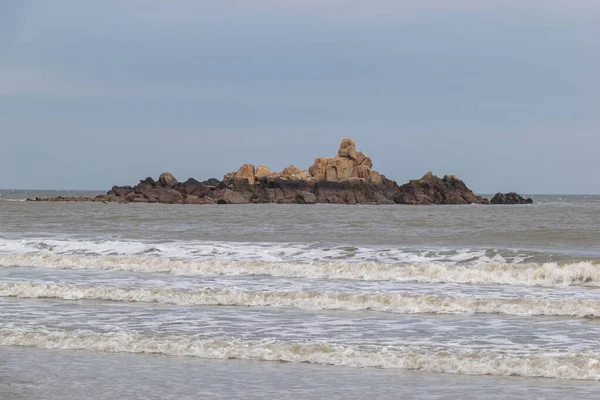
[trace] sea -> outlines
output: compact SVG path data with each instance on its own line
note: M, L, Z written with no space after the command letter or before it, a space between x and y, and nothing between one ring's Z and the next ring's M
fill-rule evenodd
M93 195L101 192L4 191L0 191L0 399L337 399L600 399L600 196L535 196L533 205L393 206L357 205L183 205L26 202L25 197Z

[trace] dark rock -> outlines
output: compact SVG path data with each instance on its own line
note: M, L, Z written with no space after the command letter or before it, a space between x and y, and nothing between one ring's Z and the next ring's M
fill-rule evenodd
M534 199L529 198L525 198L518 194L514 192L508 193L497 193L490 201L491 204L502 204L506 205L515 204L532 204Z
M229 189L225 189L217 199L217 204L245 204L249 201L245 199L240 192L234 191Z
M218 185L222 182L221 181L215 178L211 178L207 180L203 182L202 182L205 186L209 186L213 187L220 186Z
M202 183L195 179L190 177L189 179L184 182L183 181L183 185L188 186L197 184L201 184Z
M147 191L144 196L149 200L155 200L154 202L169 204L183 204L183 195L178 191L173 189L165 188L157 188Z
M133 188L130 186L113 186L111 190L114 194L121 197L125 197L126 196L133 191Z
M207 196L212 196L212 191L206 187L206 186L201 183L185 186L185 187L182 192L189 195L193 195L201 198Z
M460 179L452 175L448 175L441 179L429 172L418 180L413 180L406 184L399 187L396 193L393 197L394 203L400 204L483 204L485 200L483 197L475 195Z
M93 201L167 203L172 204L211 204L217 202L222 204L269 203L289 204L293 203L308 204L321 203L346 204L489 204L488 200L474 194L463 181L452 175L440 178L429 172L421 178L400 186L375 170L371 159L361 152L357 152L353 139L344 139L335 158L317 158L312 166L304 171L291 165L280 172L271 172L268 167L244 164L235 172L226 173L222 181L214 178L201 182L193 178L180 182L169 172L162 173L157 181L148 177L135 186L114 186L106 195L93 198L69 198L57 197L35 200L42 201ZM515 193L499 194L492 199L492 204L532 204L532 199L525 199Z
M236 190L241 191L250 190L253 185L254 184L250 184L249 180L246 178L240 178L236 177L234 178L233 179L233 185L235 189Z
M149 177L148 177L145 179L140 181L141 184L147 184L151 186L155 186L156 184L155 180L153 178Z
M140 194L146 196L146 194L153 190L157 189L156 188L148 183L144 181L143 181L137 185L133 188L135 193Z

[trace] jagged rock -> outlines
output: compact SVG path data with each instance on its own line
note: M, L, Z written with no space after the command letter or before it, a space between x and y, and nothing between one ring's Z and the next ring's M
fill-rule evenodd
M361 178L378 185L382 184L382 180L381 175L377 172L372 170L372 163L371 159L361 152L356 152L356 148L354 140L350 139L343 139L336 157L332 158L317 158L312 166L308 170L310 174L316 181L339 182L352 178Z
M145 178L147 179L141 180L140 179L140 183L142 183L147 184L151 186L155 186L156 184L155 180L153 178L149 177Z
M301 170L293 165L291 165L282 170L281 175L287 177L288 177L299 174L302 172Z
M506 205L513 204L532 204L534 199L529 198L525 198L518 194L514 192L508 193L497 193L490 201L491 204L502 204Z
M256 168L255 174L255 178L258 179L266 177L271 175L272 173L269 167L262 165L258 165Z
M356 147L355 142L353 139L346 138L344 139L343 139L340 145L338 152L338 156L344 158L349 158L353 160L357 160L358 159L358 155L356 151Z
M481 196L477 196L459 179L453 175L447 175L442 180L430 171L420 179L411 181L407 184L400 186L393 198L394 202L401 204L482 204L486 201Z
M114 186L107 194L91 198L66 198L61 196L49 198L36 198L37 201L83 201L188 204L203 204L288 203L312 204L317 203L352 204L471 204L488 204L487 200L475 195L457 176L449 175L440 178L429 172L421 178L400 186L394 181L388 179L373 168L372 160L361 152L357 152L354 139L343 139L336 156L331 158L317 158L307 171L291 165L280 172L273 173L264 165L254 166L250 164L242 165L237 171L226 174L222 182L214 178L201 182L192 178L180 183L168 172L162 174L157 181L147 177L134 187L128 186ZM498 193L492 200L492 204L530 204L532 199L525 199L515 193Z
M253 165L251 164L244 164L239 168L234 177L236 181L238 180L245 179L247 180L249 185L254 185L255 179L255 169Z
M328 159L322 158L316 158L312 166L309 167L309 173L318 181L325 181L325 173L326 167L325 169L326 161Z
M360 166L365 166L369 168L370 170L372 167L372 162L370 158L366 156L363 152L358 152L357 155L357 164Z

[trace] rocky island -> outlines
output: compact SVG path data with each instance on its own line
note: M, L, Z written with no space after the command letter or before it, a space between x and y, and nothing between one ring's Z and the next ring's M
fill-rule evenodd
M27 200L44 201L81 201L137 203L196 204L239 204L256 203L305 204L325 203L336 204L408 204L412 205L443 204L531 204L533 199L526 199L515 193L497 193L490 201L473 193L462 180L452 174L440 178L429 172L419 179L400 185L376 171L370 158L356 149L355 140L343 138L336 156L329 158L316 158L312 166L303 170L291 165L280 172L273 172L265 165L244 164L237 171L227 173L222 180L213 178L202 182L192 178L180 183L171 173L165 172L156 180L147 177L135 186L115 186L105 194L94 198L70 197L36 198Z

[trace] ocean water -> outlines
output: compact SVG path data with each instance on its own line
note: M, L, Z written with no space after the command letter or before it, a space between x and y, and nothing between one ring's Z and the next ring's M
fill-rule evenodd
M286 205L194 206L149 204L51 203L23 202L23 198L71 193L0 191L0 399L100 399L291 398L522 399L599 398L600 384L600 196L535 196L533 206L387 206Z

